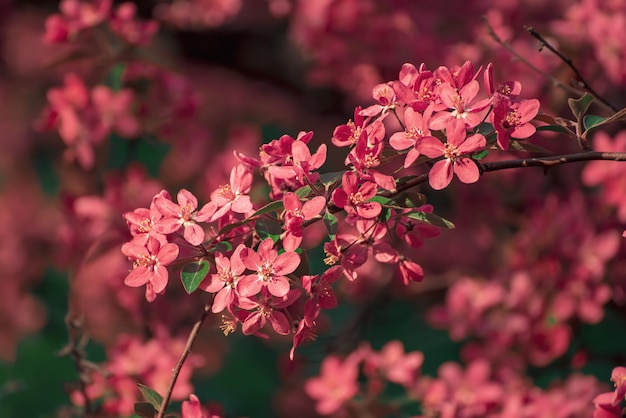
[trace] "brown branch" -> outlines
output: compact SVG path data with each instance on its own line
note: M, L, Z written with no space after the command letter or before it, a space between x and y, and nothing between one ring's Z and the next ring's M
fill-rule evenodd
M559 87L574 95L579 95L585 92L562 82L553 76L540 69L531 63L517 52L508 42L501 39L495 32L493 28L485 17L483 19L487 27L488 34L498 43L523 63L529 68L535 72L551 81L554 85Z
M173 390L180 372L188 356L191 352L192 347L198 335L202 325L211 310L212 300L206 303L200 316L194 325L190 333L183 351L175 367L172 372L172 376L167 390L164 396L157 415L156 418L163 418L172 395Z
M547 167L577 162L597 160L614 161L626 161L626 152L597 152L592 151L588 152L560 155L556 156L530 158L484 163L477 163L482 173L487 172L515 168L521 168L534 166Z
M541 44L541 45L549 50L562 60L574 73L582 87L615 113L619 110L611 104L595 91L585 79L573 63L571 59L565 56L554 47L540 34L532 27L524 26L530 35L537 39Z

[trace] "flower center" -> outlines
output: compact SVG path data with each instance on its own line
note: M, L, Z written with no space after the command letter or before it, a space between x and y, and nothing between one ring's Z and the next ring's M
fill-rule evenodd
M451 144L447 143L445 145L444 153L444 157L454 162L455 161L459 158L461 154L457 148L457 147Z
M462 98L459 94L457 94L452 97L452 102L457 112L460 114L464 112L464 102Z
M365 199L361 193L362 192L358 192L350 194L349 199L351 203L353 206L357 206L365 202Z
M272 265L269 261L265 261L262 265L259 266L257 273L259 277L260 278L264 281L266 281L270 280L273 275L273 269Z
M516 111L512 111L508 112L505 118L502 122L502 126L506 129L512 129L520 125L521 123L521 118L517 113Z
M236 197L234 193L230 184L225 184L227 185L220 185L218 188L218 194L229 200L232 200Z
M155 255L147 255L143 254L133 262L133 269L138 267L143 266L147 267L152 270L156 270L156 268L158 265L158 260L157 260Z
M153 223L150 219L146 218L144 218L139 224L139 225L138 229L140 233L147 233L151 231L153 224Z

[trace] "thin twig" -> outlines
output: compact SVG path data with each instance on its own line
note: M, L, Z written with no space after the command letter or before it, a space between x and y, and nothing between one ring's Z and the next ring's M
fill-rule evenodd
M579 96L583 94L585 90L576 88L559 80L550 74L540 69L531 63L517 52L508 42L501 39L496 33L486 18L483 18L490 36L503 47L529 68L550 81L556 86L561 88L573 95ZM615 111L612 106L608 105L600 99L601 100L597 103L607 111L614 113Z
M579 95L584 92L582 91L562 82L553 76L540 69L531 63L518 53L510 44L499 37L495 32L495 31L486 18L483 19L487 27L488 33L493 39L518 59L532 70L551 81L555 85L565 90L574 95Z
M561 53L554 47L540 34L532 27L525 26L524 28L528 31L530 35L537 39L541 43L542 47L545 47L558 57L569 67L570 67L576 76L578 81L582 86L586 90L606 106L614 112L618 112L618 109L607 101L593 89L589 83L584 78L574 64L572 60Z
M184 349L175 367L172 372L172 376L167 390L164 396L157 415L156 418L163 418L165 414L168 405L171 399L172 393L178 377L186 359L191 352L192 347L198 335L202 325L211 310L212 300L206 303L200 316L194 325L190 333Z

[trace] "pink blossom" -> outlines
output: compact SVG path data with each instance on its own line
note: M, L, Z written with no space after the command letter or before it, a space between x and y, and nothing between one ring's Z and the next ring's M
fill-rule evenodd
M431 158L435 158L443 155L445 159L436 162L431 169L429 173L429 183L434 189L439 190L446 187L450 184L454 172L462 183L473 183L477 181L480 175L477 165L471 158L471 154L480 150L486 146L486 140L484 136L476 134L466 139L465 123L458 119L451 119L446 126L446 131L447 143L445 144L433 137L427 137L423 139L420 148L421 153Z
M326 202L325 198L321 196L317 196L309 200L303 205L295 193L286 193L283 197L283 202L285 210L284 223L285 235L283 239L283 248L287 251L295 251L300 245L302 241L302 222L312 219L319 215L321 211L325 208Z
M134 45L145 46L149 44L157 31L159 27L159 23L153 20L145 22L139 21L136 16L137 12L135 3L129 2L124 2L118 6L110 20L110 26L112 30L120 36L127 42Z
M297 289L290 290L282 296L278 297L271 295L267 289L263 289L260 293L256 295L254 299L246 297L241 297L238 302L238 306L243 309L251 312L245 313L245 317L242 321L242 330L245 335L255 334L269 321L275 332L281 335L288 335L291 331L291 325L286 315L279 310L286 308L294 303L300 295L300 291Z
M304 387L307 394L316 401L316 411L322 415L330 415L338 411L343 405L354 397L358 392L358 382L357 384L358 372L357 363L350 358L343 361L337 356L332 355L325 358L321 365L320 375L307 380Z
M137 287L147 284L146 293L146 299L151 302L156 298L156 294L163 293L168 282L168 272L165 266L169 265L177 258L179 250L177 245L170 243L162 245L157 239L150 238L145 247L132 242L122 245L122 252L133 261L133 268L124 280L124 284L131 287Z
M244 214L250 212L253 208L249 195L253 179L251 170L247 167L240 164L232 169L230 175L230 183L221 186L211 194L211 200L218 209L212 214L211 221L213 221L220 218L230 211Z
M396 132L390 137L389 142L392 148L401 151L410 148L405 158L404 167L406 168L412 165L420 155L419 146L423 138L431 135L428 125L434 106L430 106L425 110L423 115L409 107L404 111L404 122L405 130L402 132Z
M540 103L537 99L525 100L519 103L511 104L507 99L499 99L495 101L492 115L493 123L497 133L497 142L499 147L504 150L508 149L509 139L514 138L521 139L530 137L536 132L536 128L529 122L538 114Z
M162 194L155 197L155 207L163 214L163 218L157 223L155 227L158 232L165 234L171 234L177 231L182 227L184 228L183 238L192 245L200 245L204 240L205 234L203 229L196 222L206 222L216 210L214 202L207 203L201 210L197 211L198 203L197 199L192 193L185 189L181 189L177 195L177 204L171 201L168 196Z
M444 83L440 85L437 91L441 100L451 111L441 111L435 114L431 119L430 124L430 128L436 130L441 130L447 127L449 121L454 119L463 121L466 127L470 128L474 128L483 120L484 114L482 111L488 107L492 99L475 100L480 87L478 81L473 80L459 89L448 83Z
M248 297L258 294L263 288L267 288L270 294L279 298L284 296L289 292L290 288L289 280L285 275L290 274L296 270L300 263L300 257L295 251L287 251L279 255L277 251L273 249L274 243L270 237L260 243L256 252L249 248L242 249L241 258L246 268L257 273L248 275L242 277L237 284L237 290L241 296Z
M230 258L226 257L219 252L215 252L215 261L217 272L208 275L199 286L200 289L210 293L216 293L212 308L212 313L219 313L232 304L235 299L235 290L238 280L245 269L245 265L241 260L241 253L245 246L244 244L240 244L235 250Z
M345 209L349 215L355 215L367 219L371 219L377 217L383 209L379 202L371 202L368 200L376 195L377 189L375 184L371 182L364 182L360 187L358 184L358 178L356 173L352 172L346 172L342 177L342 187L334 190L332 196L332 201L337 207Z
M624 401L626 394L626 367L615 367L612 371L611 376L611 380L614 384L615 388L614 395L613 399L611 403L614 406Z

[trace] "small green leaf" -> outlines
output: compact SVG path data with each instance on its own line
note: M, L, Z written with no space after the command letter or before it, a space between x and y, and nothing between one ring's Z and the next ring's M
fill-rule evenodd
M382 205L393 205L394 201L391 199L383 196L379 196L377 195L368 200L372 202L377 202L381 204Z
M488 151L486 150L484 150L480 152L473 155L472 156L473 159L476 160L480 160L484 158L488 155Z
M230 242L226 241L221 241L218 243L213 247L214 251L218 251L223 253L228 252L232 250L232 245Z
M593 128L597 125L601 123L605 120L605 118L595 115L586 115L583 120L583 124L586 130L589 130Z
M432 213L419 211L404 214L402 215L409 218L414 219L446 229L451 229L456 228L452 222Z
M308 185L306 185L300 188L295 191L296 194L301 200L309 196L309 195L312 191L312 188Z
M258 220L255 224L255 229L257 233L261 239L272 238L273 242L277 242L282 232L282 225L279 223L273 220L263 218Z
M255 212L249 217L246 219L248 219L268 213L282 211L284 208L283 202L282 200L278 200L269 203L264 206Z
M157 411L153 405L147 402L138 402L134 404L134 413L140 417L145 418L154 418Z
M202 281L206 276L209 271L210 267L210 263L206 260L202 260L194 261L189 263L184 266L181 272L181 279L184 287L187 293L190 294L194 292Z
M487 135L493 132L494 130L494 128L492 124L484 122L480 125L479 126L478 134Z
M424 194L415 192L404 192L394 199L394 201L399 207L404 208L413 208L421 206L426 203L426 198Z
M327 189L332 185L340 180L345 172L346 171L338 171L334 172L326 173L320 175L319 180L325 187Z
M335 215L334 215L328 211L326 211L323 217L323 221L329 233L329 237L333 240L336 235L338 227L338 221Z
M123 73L125 68L125 64L120 63L113 66L108 75L107 85L114 91L118 91L122 89L123 85Z
M382 212L381 213L381 219L384 221L382 222L386 222L391 218L392 210L389 208L383 208Z
M573 98L568 99L568 104L571 110L573 115L575 116L576 120L580 120L584 115L593 101L593 96L588 93L584 93L582 97L578 99L571 99Z
M151 388L143 384L137 383L137 386L141 393L145 401L154 407L159 412L163 398L160 394Z

